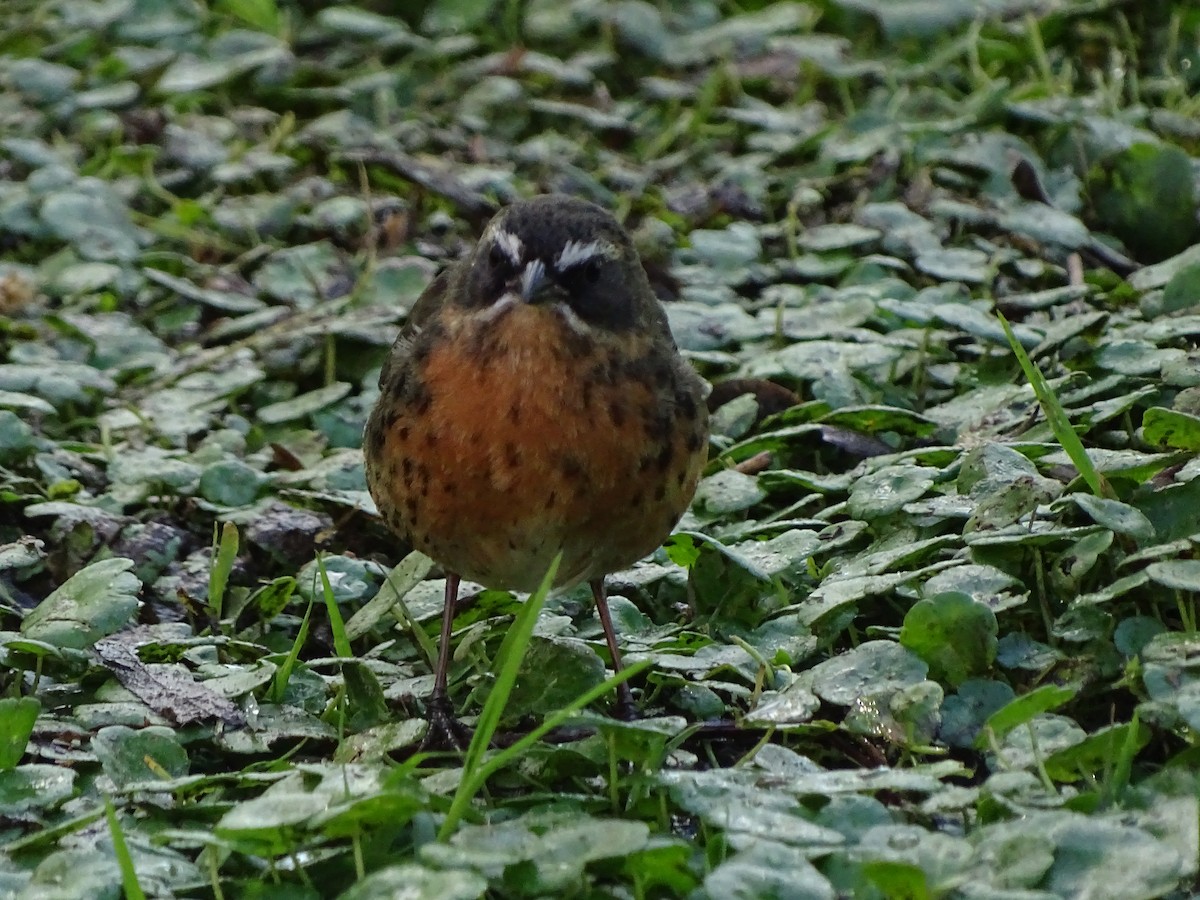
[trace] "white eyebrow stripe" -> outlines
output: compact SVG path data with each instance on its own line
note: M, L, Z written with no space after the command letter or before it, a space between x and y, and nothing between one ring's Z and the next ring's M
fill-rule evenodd
M616 255L614 246L606 241L595 240L584 242L571 240L567 243L560 252L555 261L555 269L561 272L591 260L597 256L612 257Z
M511 232L499 228L494 237L494 244L504 252L514 266L520 265L523 251L523 243L519 237Z

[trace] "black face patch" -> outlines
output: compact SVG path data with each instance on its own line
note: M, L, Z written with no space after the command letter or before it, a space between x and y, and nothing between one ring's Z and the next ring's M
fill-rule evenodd
M631 264L637 265L637 261L627 262L602 256L594 256L589 259L566 267L563 271L553 270L550 274L564 291L567 304L576 315L589 325L616 331L625 330L633 326L635 317L632 292L636 287L628 283L624 267Z
M509 291L519 288L529 266L541 263L544 297L565 302L576 316L590 326L621 331L635 325L635 295L641 288L636 279L640 262L625 231L608 212L591 203L566 196L546 196L516 203L501 211L485 233L469 261L454 302L469 308L488 308Z
M518 277L520 270L518 262L497 243L491 242L486 246L482 244L477 248L468 273L465 288L456 299L467 307L484 308L489 307L508 290L508 285Z

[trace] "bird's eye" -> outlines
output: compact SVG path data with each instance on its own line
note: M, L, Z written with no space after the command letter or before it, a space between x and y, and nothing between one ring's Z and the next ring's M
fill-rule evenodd
M569 267L558 276L560 283L572 290L579 290L589 285L595 285L600 281L602 273L602 264L600 260L592 259Z
M488 262L491 268L496 269L500 269L507 261L507 257L498 245L493 244L490 250L488 258Z

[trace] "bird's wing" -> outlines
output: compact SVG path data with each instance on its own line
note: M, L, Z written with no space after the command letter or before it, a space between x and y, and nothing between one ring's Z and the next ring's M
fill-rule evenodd
M420 331L424 323L435 317L445 301L447 290L453 271L453 266L443 271L427 286L411 309L385 360L380 374L379 383L381 388L392 379L393 374L403 365L410 352L413 340Z

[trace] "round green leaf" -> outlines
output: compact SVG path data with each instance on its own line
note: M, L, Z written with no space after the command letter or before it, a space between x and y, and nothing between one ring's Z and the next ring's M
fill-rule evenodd
M1030 721L1040 714L1066 703L1076 695L1078 689L1073 687L1063 687L1051 684L1045 684L1013 700L991 715L985 724L986 733L980 734L975 746L982 748L988 745L988 733L1000 739L1013 729Z
M1121 239L1138 255L1147 261L1156 262L1179 252L1194 242L1198 229L1196 218L1197 207L1193 161L1185 151L1173 144L1141 142L1128 147L1095 172L1102 173L1092 184L1094 210L1101 226Z
M865 696L893 693L925 679L927 666L920 658L906 648L891 641L870 641L815 666L811 671L813 692L827 702L848 707Z
M1069 497L1098 524L1115 532L1128 535L1138 542L1148 542L1155 537L1155 529L1149 519L1137 508L1118 501L1089 494L1077 493ZM1196 436L1200 440L1200 430Z
M302 791L295 781L281 782L260 796L240 803L229 810L215 826L215 834L241 845L249 852L265 854L277 854L287 852L294 847L294 842L318 816L325 812L329 805L329 798L321 794Z
M47 764L31 764L0 772L0 814L10 818L31 810L49 808L70 797L73 793L76 774L73 770Z
M1195 264L1185 267L1174 274L1166 285L1163 294L1163 311L1168 312L1173 312L1194 307L1200 304L1200 264Z
M832 885L813 865L799 849L771 842L764 842L752 846L721 863L704 879L705 896L735 899L767 897L777 900L832 900L837 895Z
M542 715L559 709L603 681L605 673L604 663L590 647L581 641L563 638L534 636L531 640L522 662L518 677L505 706L505 718L517 718L530 714Z
M129 571L135 565L131 559L116 557L92 564L72 576L29 613L21 624L21 633L30 639L43 641L56 646L77 649L89 647L101 638L114 633L128 622L138 607L137 593L141 588L141 581Z
M900 636L900 643L915 653L928 664L931 678L956 686L988 670L996 657L998 628L995 615L991 609L964 593L950 592L916 602L905 617Z
M1200 592L1200 560L1186 559L1168 560L1151 563L1146 570L1152 581L1172 589L1189 592Z
M1002 682L980 679L970 679L959 685L957 693L947 697L942 704L942 720L939 735L943 741L952 746L967 748L972 747L980 730L991 715L1013 699L1014 693L1010 686Z
M848 512L856 519L868 521L888 516L901 510L904 505L921 498L928 490L939 473L937 469L908 465L898 465L884 468L857 479L851 490L847 506Z
M756 478L732 469L726 469L703 480L697 489L694 502L697 514L707 517L715 517L724 516L750 508L760 501L766 496L766 492L759 486Z
M121 890L121 871L112 850L102 851L97 848L70 848L52 853L40 862L21 897L53 898L57 900L117 900L124 895Z
M255 499L264 480L262 474L244 463L232 459L218 462L208 467L201 476L198 489L201 496L213 503L229 507L249 505Z
M24 420L15 413L9 410L0 410L0 463L10 463L22 459L36 448L36 440L33 430Z
M1153 406L1144 413L1142 423L1143 436L1147 443L1192 451L1200 450L1200 418L1180 411Z
M93 738L92 747L100 761L106 775L119 787L140 782L149 782L186 775L189 767L187 752L180 744L173 729L160 726L151 726L137 730L121 725L103 727Z
M336 382L289 399L262 407L258 412L258 420L264 424L277 424L301 419L334 403L346 396L353 389L350 384L343 382Z

